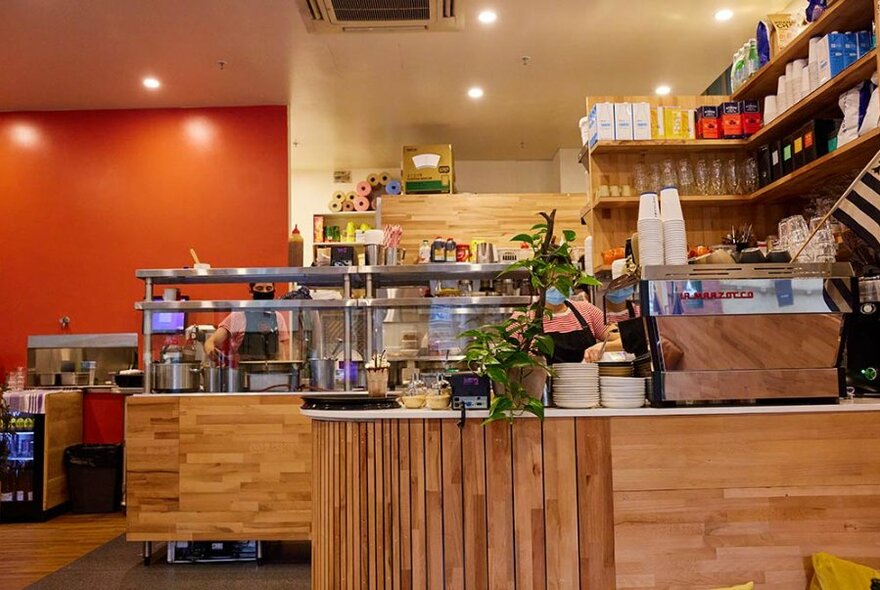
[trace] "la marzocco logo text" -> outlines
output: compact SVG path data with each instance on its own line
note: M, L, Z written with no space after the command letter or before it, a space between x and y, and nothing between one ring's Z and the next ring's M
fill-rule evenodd
M681 293L680 298L683 300L713 300L736 299L754 299L754 291L726 291L704 292L693 292L693 293L685 291Z

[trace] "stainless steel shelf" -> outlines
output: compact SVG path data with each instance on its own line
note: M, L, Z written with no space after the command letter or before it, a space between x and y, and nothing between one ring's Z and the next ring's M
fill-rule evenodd
M213 268L204 270L188 269L138 269L135 274L136 278L144 280L151 279L154 284L220 284L258 282L294 282L317 286L342 286L345 277L358 274L358 267L278 267L256 268Z
M263 301L241 300L210 300L188 301L167 301L135 302L135 309L145 311L218 311L241 310L272 310L281 311L307 309L342 309L352 307L358 307L358 300L336 299L338 300L277 300Z
M480 280L490 280L502 278L522 278L526 276L526 272L514 272L501 275L510 264L504 263L478 264L462 263L431 263L429 264L386 266L363 266L358 268L358 274L371 275L377 287L426 285L431 281Z
M527 296L488 296L466 297L454 297L412 298L379 298L358 300L360 307L379 308L420 308L443 307L498 307L496 308L523 306L531 303L531 298Z

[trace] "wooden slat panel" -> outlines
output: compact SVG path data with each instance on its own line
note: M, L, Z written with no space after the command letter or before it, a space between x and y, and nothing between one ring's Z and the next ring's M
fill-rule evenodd
M63 460L65 448L82 442L83 401L81 392L75 392L57 392L46 396L45 421L45 451L43 473L43 511L53 508L69 500L66 471Z
M505 500L513 497L512 451L511 426L504 422L494 422L487 426L486 438L487 506L488 521L492 523L488 530L488 563L489 583L491 590L508 590L515 576L513 503Z
M442 425L442 453L443 525L445 588L452 590L462 590L464 586L464 555L462 485L462 443L459 429L455 420L438 420Z
M615 419L612 438L615 491L690 488L801 486L815 485L818 473L826 481L839 485L880 484L880 467L875 450L878 437L875 413L823 413L815 414L665 417L661 420ZM663 440L662 453L657 441Z
M443 504L441 438L441 425L439 420L425 420L425 460L426 536L427 570L428 590L444 589L444 565L445 559L443 541Z
M547 589L574 589L580 587L578 529L578 497L577 480L574 476L577 472L576 456L572 451L575 440L575 426L573 418L560 418L545 423L543 434L544 485L545 503L547 580Z
M411 590L413 586L412 545L414 532L411 525L412 521L412 497L411 493L412 471L410 453L410 421L402 419L399 423L399 439L398 443L400 471L399 478L399 503L401 586L401 590Z
M381 494L377 495L382 505L382 554L384 578L384 588L392 588L391 564L393 552L391 537L392 511L391 500L390 475L391 462L390 458L391 420L382 420L382 467L381 471L383 482Z
M608 418L577 418L575 422L576 432L576 444L580 562L581 576L581 589L602 590L615 587L615 566L614 533L610 433L610 423Z
M403 567L401 548L401 542L400 513L401 509L400 478L402 467L399 451L400 420L390 420L388 423L390 428L386 467L390 489L386 501L386 510L391 510L390 522L391 532L391 588L396 589L401 588L401 574Z
M413 589L420 590L427 588L427 541L426 532L427 524L426 501L426 491L425 420L411 420L410 425L411 500L412 554Z
M474 239L481 239L493 242L499 247L519 247L509 239L540 221L537 212L557 209L557 228L577 231L577 243L582 243L587 234L580 222L579 213L585 202L584 194L571 195L538 193L534 194L465 194L443 195L408 195L382 198L382 224L400 224L403 229L403 240L401 245L412 254L417 253L421 238L439 235L452 236L459 243L469 244Z
M544 586L545 576L545 534L543 486L542 435L542 426L539 420L524 419L515 423L513 430L513 479L514 529L516 541L516 558L515 567L517 584L524 588L538 588Z
M488 498L486 492L486 454L484 429L479 420L470 419L465 421L462 444L462 459L464 530L464 553L465 585L468 590L485 590L489 587L488 574L487 502L494 501Z
M369 588L372 590L379 587L378 582L379 555L377 551L376 524L376 467L375 434L376 422L367 422L367 443L366 464L367 468L366 477L367 486L365 495L367 507L367 557Z

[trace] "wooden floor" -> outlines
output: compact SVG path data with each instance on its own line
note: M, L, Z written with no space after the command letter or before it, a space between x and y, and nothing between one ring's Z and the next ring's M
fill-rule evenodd
M125 530L125 517L120 513L112 514L64 515L43 523L13 524L0 524L0 587L4 590L16 590L24 588L122 534Z

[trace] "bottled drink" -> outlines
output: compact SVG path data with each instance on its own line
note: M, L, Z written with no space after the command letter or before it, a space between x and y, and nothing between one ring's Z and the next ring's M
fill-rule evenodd
M456 243L451 237L446 240L445 249L445 262L456 262Z
M446 258L446 242L442 238L438 236L434 241L432 246L431 253L431 262L445 262Z
M428 263L431 258L431 247L428 240L422 240L419 250L418 263Z

